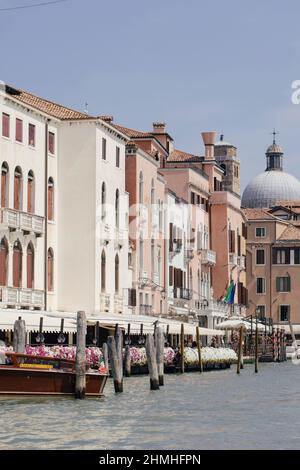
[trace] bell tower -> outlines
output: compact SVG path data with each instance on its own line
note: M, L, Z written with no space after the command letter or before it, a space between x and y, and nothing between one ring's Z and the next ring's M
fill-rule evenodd
M224 135L222 134L219 141L215 143L214 150L215 161L219 164L224 171L223 180L223 189L226 191L230 191L240 196L240 161L237 155L237 148L233 145L225 141L224 140Z

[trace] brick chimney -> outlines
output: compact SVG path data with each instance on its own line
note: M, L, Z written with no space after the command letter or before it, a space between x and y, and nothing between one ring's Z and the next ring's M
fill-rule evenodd
M163 122L153 122L153 133L156 134L165 134L166 132L166 124Z
M205 147L205 160L214 160L214 147L216 136L216 132L214 131L210 132L202 132L202 137Z

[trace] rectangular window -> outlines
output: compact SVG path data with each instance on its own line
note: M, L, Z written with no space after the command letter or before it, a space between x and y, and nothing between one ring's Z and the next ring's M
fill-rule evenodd
M280 321L282 322L286 322L290 321L290 306L288 305L280 305L279 310L280 310L279 313Z
M264 265L265 263L265 250L263 249L257 249L256 252L256 265Z
M291 252L290 248L286 248L284 249L273 249L273 264L290 264L290 252Z
M17 118L16 121L16 133L15 138L17 142L23 142L23 122L22 120Z
M259 277L256 280L256 293L259 294L265 294L266 289L265 286L265 278Z
M102 138L102 159L105 160L106 160L106 152L107 142L105 138Z
M55 134L51 132L49 132L48 137L48 149L50 154L54 155L55 153Z
M300 264L300 248L295 248L294 251L294 264Z
M266 229L263 227L256 227L256 237L258 238L267 236L266 235Z
M195 193L193 192L191 192L191 204L195 204Z
M116 167L118 167L119 169L120 165L120 148L118 147L116 147Z
M265 318L265 305L257 305L256 309L256 313L257 313L259 319L262 320Z
M10 117L8 114L4 113L2 115L2 136L9 138L10 136Z
M277 277L276 280L276 288L277 292L290 292L291 290L291 278L288 276L284 276L286 277Z
M29 123L28 132L28 145L32 147L35 147L35 125Z

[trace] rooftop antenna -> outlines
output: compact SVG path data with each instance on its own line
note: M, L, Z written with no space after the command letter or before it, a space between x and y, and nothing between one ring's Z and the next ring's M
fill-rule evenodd
M85 104L85 106L84 113L87 114L88 114L88 102L86 100Z

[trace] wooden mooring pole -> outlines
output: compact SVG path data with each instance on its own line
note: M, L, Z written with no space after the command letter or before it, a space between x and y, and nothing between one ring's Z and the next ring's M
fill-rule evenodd
M256 322L255 339L255 373L258 373L258 317L256 317Z
M109 336L107 340L108 352L109 361L114 382L115 393L123 393L123 369L122 346L122 332L117 325L115 332L115 336Z
M15 321L14 326L13 344L13 348L14 352L23 354L25 352L26 340L26 332L25 321L20 318L22 317L19 317L19 319Z
M152 334L148 334L146 340L146 344L145 344L147 359L148 367L150 378L150 389L153 390L159 390L159 382L158 371L156 355L156 351L154 343L154 339Z
M243 338L244 334L243 330L243 326L241 326L239 332L239 340L238 353L237 370L237 374L240 374L240 371L242 367L242 363L243 347Z
M180 344L180 372L183 373L184 373L185 368L184 357L184 325L182 322L181 327Z
M198 352L199 370L200 374L201 373L203 372L203 366L201 350L201 344L200 337L199 326L197 326L196 329L196 337Z
M86 317L85 312L79 311L77 314L77 333L76 356L76 364L75 368L76 372L75 393L75 398L80 399L85 399L86 383Z
M102 348L103 357L105 366L107 370L108 371L109 371L109 367L108 352L108 348L107 343L103 343Z
M124 366L124 373L125 377L130 377L131 375L131 361L130 350L130 346L128 345L126 345L125 349Z
M155 330L155 341L156 353L158 372L159 382L159 386L164 386L164 346L165 340L163 331L162 327L158 325Z

